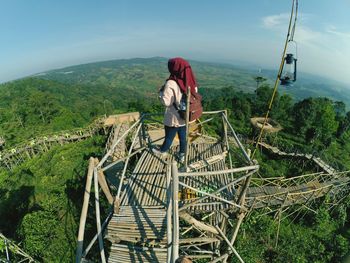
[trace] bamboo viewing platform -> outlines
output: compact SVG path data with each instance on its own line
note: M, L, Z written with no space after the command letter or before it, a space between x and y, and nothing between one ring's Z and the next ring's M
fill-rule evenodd
M282 212L292 206L299 205L305 206L326 195L337 199L348 192L349 172L340 172L330 169L317 173L297 176L290 178L260 178L254 176L260 167L250 156L238 138L224 111L205 112L202 122L189 125L187 160L184 164L177 163L178 146L174 145L167 156L155 156L151 150L154 144L162 140L162 131L154 123L154 115L143 115L137 120L115 123L110 130L110 134L106 147L106 153L100 161L91 157L89 168L79 230L76 263L87 259L88 252L96 241L99 245L101 262L175 262L180 255L186 255L194 261L206 259L210 262L226 262L233 256L243 263L243 260L234 246L243 219L256 209ZM84 247L84 232L91 184L94 179L97 233L88 245ZM214 118L220 118L222 133L217 140L205 132L205 124ZM111 206L111 211L102 223L99 206L99 187ZM316 158L315 164L322 166L326 166ZM110 245L106 247L104 239L109 240Z
M322 160L322 159L311 154L298 153L292 152L293 153L288 153L268 144L263 142L259 142L258 145L270 151L275 154L283 157L300 158L307 160L311 160L312 161L325 172L329 174L333 174L337 172L334 168Z
M130 121L134 121L139 118L139 113L128 113L126 114L112 115L108 117L100 118L96 120L91 124L85 128L81 128L67 131L61 131L57 133L31 139L26 143L20 144L4 150L0 152L0 166L5 168L11 170L16 166L27 160L32 158L39 154L46 152L54 146L58 145L62 145L87 139L101 132L101 131L105 134L111 134L110 129L116 125L122 123L125 125Z

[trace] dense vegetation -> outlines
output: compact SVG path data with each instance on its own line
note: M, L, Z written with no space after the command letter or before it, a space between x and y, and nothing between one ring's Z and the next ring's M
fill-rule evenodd
M77 66L62 70L49 72L44 75L20 80L0 85L0 136L5 138L7 147L39 135L86 125L93 119L100 115L129 111L143 111L160 112L162 108L157 100L155 91L168 75L165 60L159 58L151 60L133 60L110 62L104 62L103 67L92 65ZM70 262L74 259L76 233L82 201L88 158L92 156L101 156L105 138L101 135L86 141L54 148L48 152L24 163L12 171L0 170L0 232L11 238L21 242L21 246L32 256L39 261L50 262ZM306 209L298 216L285 219L281 225L278 246L274 246L277 229L277 223L272 217L254 214L243 224L242 235L238 240L237 249L247 262L338 262L349 251L350 237L350 201L348 197L332 210L328 210L327 200L321 200L315 207L317 215ZM276 96L271 114L284 128L277 136L267 136L266 140L290 151L296 150L320 155L331 164L342 170L350 170L350 113L343 102L319 97L297 101L285 93ZM256 135L250 124L250 116L261 116L265 113L272 90L267 80L256 89L254 76L231 67L212 64L193 63L198 76L204 98L203 102L205 110L228 109L230 118L236 130L245 138L251 138ZM259 152L256 157L261 165L261 176L293 176L305 172L305 167L300 167L286 160L279 160ZM93 217L91 213L88 235L93 232Z
M238 240L237 249L246 262L341 262L342 257L349 252L350 242L350 195L341 204L330 210L328 198L322 199L315 204L316 214L306 208L283 220L279 232L278 244L276 247L277 220L270 216L262 216L256 211L242 226L243 237ZM265 140L287 151L299 151L318 155L335 167L341 170L350 170L350 112L346 112L344 103L339 101L335 102L326 98L310 98L294 103L289 95L280 96L277 94L271 116L283 126L284 130L276 136L267 136ZM207 90L203 91L206 99L205 104L207 108L229 108L231 115L231 121L240 133L251 138L256 135L250 126L249 116L262 116L267 107L266 103L270 97L272 90L268 85L261 85L254 95L235 91L233 87L221 89L219 94ZM258 153L256 157L261 165L260 175L265 177L284 176L294 176L314 171L310 167L301 165L286 159L276 159L272 156L267 156L263 153ZM284 216L292 214L297 210L291 209Z

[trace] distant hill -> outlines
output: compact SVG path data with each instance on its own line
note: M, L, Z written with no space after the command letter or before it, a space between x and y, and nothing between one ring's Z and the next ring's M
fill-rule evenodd
M123 60L115 60L79 65L47 71L33 76L6 83L0 85L0 136L4 137L7 142L6 147L43 133L50 133L62 130L87 125L92 119L102 115L128 111L162 111L163 109L157 98L157 90L169 75L167 68L167 58L155 57L153 58L139 58ZM196 74L200 87L212 90L223 88L231 88L235 91L242 91L248 93L253 93L257 85L254 79L257 75L257 70L226 64L191 61L192 66ZM317 97L324 96L336 100L342 100L350 108L350 90L343 85L335 82L310 75L299 73L299 78L292 88L279 87L280 93L287 93L292 95L295 101L308 97ZM263 70L261 74L267 79L266 83L272 86L275 76L273 71ZM211 97L215 96L215 92L211 92Z
M158 86L161 85L168 76L167 65L167 58L155 57L153 58L141 58L114 60L79 65L53 70L35 75L36 77L48 79L70 84L77 84L98 86L107 85L112 88L122 88L141 89L145 91L155 92ZM208 88L220 88L230 86L246 92L253 92L256 88L256 84L254 77L258 75L256 69L236 66L230 64L190 61L195 72L200 86ZM297 101L309 97L328 97L334 100L345 102L350 108L350 87L332 80L309 74L299 72L297 82L291 87L286 88L282 86L279 87L280 92L290 94ZM276 76L276 72L272 70L263 70L260 75L266 78L268 84L273 85Z
M165 80L169 75L167 68L167 58L154 57L156 58L139 58L124 60L116 60L100 62L74 66L50 71L42 73L36 75L36 77L48 79L70 84L97 85L107 85L111 87L118 88L128 87L135 88L156 92L158 87L163 84ZM196 74L200 86L208 88L219 88L227 86L232 86L250 92L254 90L256 85L251 73L230 65L192 61L190 62Z

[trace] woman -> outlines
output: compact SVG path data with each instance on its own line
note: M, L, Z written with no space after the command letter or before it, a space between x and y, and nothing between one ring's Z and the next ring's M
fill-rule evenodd
M178 110L181 102L182 94L187 94L187 88L190 88L191 93L197 93L197 84L190 65L185 59L178 57L176 58L169 59L168 64L168 68L170 75L166 82L160 90L159 96L162 103L166 108L164 116L165 134L165 138L163 143L159 150L155 149L152 149L155 154L164 156L171 146L175 136L177 133L180 141L179 159L180 163L184 161L186 146L186 122L179 114Z

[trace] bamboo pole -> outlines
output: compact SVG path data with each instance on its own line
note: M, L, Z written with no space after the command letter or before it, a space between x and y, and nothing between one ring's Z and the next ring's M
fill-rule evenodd
M237 237L240 226L245 216L245 213L240 213L238 217L238 221L235 228L233 235L230 242L230 243L232 247ZM226 253L223 258L224 258L224 261L227 260L228 257L230 253Z
M260 166L258 165L253 165L249 166L229 169L218 171L213 171L195 172L186 172L182 173L181 171L178 175L180 177L184 177L188 176L192 177L197 176L204 176L217 175L221 175L231 173L245 172L246 171L258 170Z
M222 121L224 136L224 147L226 147L225 151L226 149L228 152L229 148L228 144L227 129L227 124L225 120L224 115L227 115L227 111L225 111L221 113L222 117ZM232 168L231 166L230 168Z
M213 197L211 198L217 199L228 204L233 206L244 210L245 208L232 202L218 196L205 192L190 186L184 183L180 182L177 183L196 192L200 193L204 195L207 195L209 197Z
M114 199L111 193L105 178L105 176L102 170L99 169L98 172L98 181L110 205L112 205L114 201Z
M139 148L129 155L125 157L123 157L109 164L101 169L101 171L105 171L109 169L119 163L130 158L135 155L139 153L145 149L146 149L146 147L142 147L140 148Z
M243 259L240 256L236 250L233 246L229 241L222 231L219 226L216 225L215 227L225 241L231 249L241 263L244 263Z
M186 145L185 160L184 165L186 170L187 170L189 154L189 126L190 108L190 103L191 91L189 87L188 86L187 93L186 110Z
M244 176L237 179L222 187L218 189L211 193L213 195L215 195L231 186L232 186L243 180L253 174L256 171L253 171L245 175ZM202 201L209 197L210 196L206 195L202 197L201 197L198 199L197 199L191 203L185 205L180 208L180 212L181 211L194 204Z
M172 262L175 263L175 262L179 255L179 224L178 199L178 191L179 183L178 174L177 163L173 161L171 170L172 178L172 182L173 188L172 186L173 192L172 190L173 198L173 226L172 251Z
M98 179L98 174L96 166L94 169L94 181L95 199L96 218L97 232L99 233L98 238L100 251L101 261L102 263L106 263L106 259L105 257L103 241L101 227L100 211L99 198Z
M277 248L278 244L280 229L281 220L281 216L282 210L280 209L278 213L278 226L276 235L275 248Z
M89 244L84 251L82 255L82 258L85 258L88 253L100 235L103 235L103 232L112 216L113 216L113 209L108 215L104 222L103 223L101 227L101 231L96 233L96 234L92 239Z
M203 111L203 113L201 114L207 115L214 114L218 114L223 112L226 110L218 110L216 111Z
M167 263L171 263L172 249L172 216L172 200L171 181L171 167L172 166L168 165L167 174L167 199L167 213L166 211L167 217Z
M232 164L232 155L231 157L229 142L227 132L228 132L227 129L227 124L224 117L225 115L227 118L227 110L225 110L222 114L223 115L222 117L224 132L224 137L226 149L227 153L228 151L229 161L230 167L228 168L232 169L233 165Z
M252 174L246 178L245 181L243 189L240 194L239 199L238 197L238 202L243 208L245 205L245 198L248 187L249 187L252 176ZM238 216L239 218L237 223L230 243L232 247L237 237L240 226L247 212L247 210L241 210L239 216ZM228 257L229 256L225 256L223 261L226 261ZM250 157L251 156L247 155L248 159L250 159Z
M8 247L7 239L5 237L4 241L6 256L7 262L10 262L10 258L9 254Z
M188 223L188 224L196 226L194 227L203 231L209 232L214 234L218 234L218 233L214 227L205 223L202 222L196 219L189 214L185 212L181 212L179 216L185 221Z
M76 254L76 263L80 263L81 261L83 249L84 234L85 228L86 220L88 209L90 194L92 179L93 171L96 161L92 156L89 160L89 165L87 177L85 190L84 194L84 198L82 210L80 220L78 236Z
M236 133L233 128L229 122L227 117L224 114L223 116L227 124L231 131L236 142L243 154L245 158L248 163L252 163L252 162L249 156L245 150L243 146L238 138Z
M141 122L142 125L141 132L143 143L139 145L141 146L139 147L145 146L146 142L146 133L144 120L142 117Z
M97 168L100 168L105 163L108 158L108 157L112 155L116 146L120 143L120 141L125 138L127 134L139 124L140 120L140 119L137 121L126 131L124 133L112 146L110 150L106 153L97 166Z
M129 158L126 159L121 177L118 188L117 197L116 195L116 200L119 202L120 195L124 179L125 175L129 160L130 160L130 155L135 144L137 136L139 132L142 125L143 124L140 124L137 129L131 145L128 154Z

